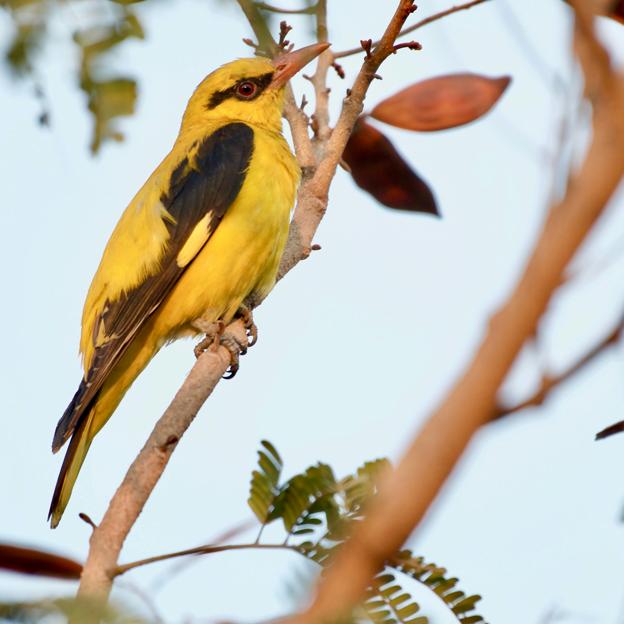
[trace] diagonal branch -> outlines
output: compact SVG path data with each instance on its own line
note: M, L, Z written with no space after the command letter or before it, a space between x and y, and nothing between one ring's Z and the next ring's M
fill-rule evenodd
M230 359L226 348L220 347L216 352L208 351L199 358L172 402L160 419L114 495L102 520L91 535L89 553L83 571L78 594L82 598L95 598L105 601L110 593L120 552L127 537L163 472L177 444L227 369ZM399 0L397 9L380 41L369 58L365 60L349 95L345 100L335 129L320 141L318 153L324 153L323 159L319 162L311 145L304 119L293 114L292 107L287 108L287 117L293 131L297 155L304 171L287 243L280 267L279 279L311 253L313 237L326 210L330 185L355 122L363 107L363 101L369 85L382 62L391 54L397 36L414 7L413 0ZM270 52L275 50L275 43L255 4L249 0L237 0L253 28L261 47ZM236 322L228 328L244 341L245 337L242 323ZM250 302L255 306L261 302Z
M296 546L283 543L271 544L253 542L245 544L231 544L215 545L211 544L151 557L143 559L117 566L114 571L114 576L119 576L131 570L150 564L193 555L200 555L217 553L236 550L287 550L301 553L301 550Z
M576 362L564 371L556 375L544 375L540 387L528 398L513 405L497 405L490 420L497 420L528 408L542 405L554 389L567 381L595 361L604 351L617 344L624 332L624 319L620 319L613 330Z

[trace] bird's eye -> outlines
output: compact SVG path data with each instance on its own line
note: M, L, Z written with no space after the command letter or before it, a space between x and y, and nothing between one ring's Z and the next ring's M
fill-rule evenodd
M236 89L236 93L240 98L245 99L249 99L253 97L256 93L257 89L257 85L250 81L246 81L239 84Z

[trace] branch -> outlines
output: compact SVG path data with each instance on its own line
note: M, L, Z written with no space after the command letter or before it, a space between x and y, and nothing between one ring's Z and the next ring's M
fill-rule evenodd
M216 351L209 350L200 356L171 403L157 423L144 446L128 470L124 479L114 495L101 522L92 532L88 557L83 569L78 596L83 597L106 599L111 589L114 569L124 542L165 468L177 444L192 422L195 416L229 366L231 356L225 347L220 346ZM244 340L245 332L242 322L238 321L229 327L234 332L238 332L239 339Z
M531 407L536 407L542 405L548 397L552 390L564 383L589 365L600 355L609 348L617 343L624 332L624 317L612 331L575 363L563 372L557 375L545 375L542 380L540 388L532 395L528 398L514 405L510 406L501 405L497 406L490 420L497 420Z
M403 29L398 33L397 38L401 37L452 14L466 10L489 0L473 0L464 4L457 5L428 17L407 28ZM342 58L363 52L362 51L362 47L358 46L341 52L334 53L334 59ZM375 41L372 46L377 46L381 41Z
M583 164L570 183L563 200L549 211L546 221L521 278L508 299L491 319L488 330L472 361L406 451L396 470L384 480L365 520L355 528L352 535L320 580L315 599L308 609L293 620L298 623L334 621L342 614L348 613L361 597L370 580L383 564L406 540L422 519L476 431L490 418L495 408L498 390L524 343L533 336L539 321L562 278L566 267L600 215L619 183L624 173L624 78L611 70L606 53L594 36L591 18L581 5L577 13L575 40L577 51L593 103L593 136Z
M301 9L288 9L279 7L262 2L255 2L256 7L262 10L275 13L288 14L314 14L316 10L316 5L312 5Z
M199 358L172 402L158 422L143 448L128 470L122 483L114 495L102 520L91 535L89 553L83 570L78 595L105 601L110 593L122 546L162 474L175 447L227 369L231 357L223 346L216 351L208 351ZM304 118L296 105L289 89L285 113L292 129L296 152L303 173L288 239L278 274L278 280L309 255L314 247L312 240L326 210L330 185L355 122L363 107L363 100L374 75L381 64L392 52L395 40L407 18L414 9L413 0L399 0L397 9L380 41L369 58L365 60L349 95L345 100L336 127L327 137L319 138L316 151L312 145ZM276 45L256 5L250 0L237 0L257 36L260 46L271 53L275 53ZM237 321L227 328L245 341L245 333L241 322ZM252 301L252 307L259 305L261 301ZM321 17L319 21L319 35L322 31ZM316 156L323 153L322 161ZM319 65L326 62L321 57ZM324 1L317 6L324 8Z
M213 545L207 545L151 557L118 566L114 571L114 576L119 576L133 569L154 563L187 556L194 555L212 554L221 552L237 550L287 550L296 552L303 554L299 548L295 546L283 543L273 544L263 544L254 542L245 544Z

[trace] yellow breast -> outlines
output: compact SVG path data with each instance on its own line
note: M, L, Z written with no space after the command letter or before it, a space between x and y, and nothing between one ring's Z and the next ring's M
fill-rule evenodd
M254 292L264 297L274 284L281 256L287 239L289 222L299 178L299 167L282 135L254 127L254 150L244 183L238 196L205 246L191 263L157 313L155 334L172 338L182 334L195 333L189 324L198 318L229 321L246 298Z

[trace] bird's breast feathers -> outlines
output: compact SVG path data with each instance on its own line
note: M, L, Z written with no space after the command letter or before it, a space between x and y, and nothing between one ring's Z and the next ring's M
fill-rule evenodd
M85 302L81 346L86 372L91 365L95 349L109 340L113 332L118 338L121 318L124 332L128 332L128 319L139 327L152 313L160 335L174 336L207 311L228 320L245 297L258 290L265 294L272 287L287 236L289 219L299 179L299 168L282 135L235 121L181 137L125 210L107 245Z

